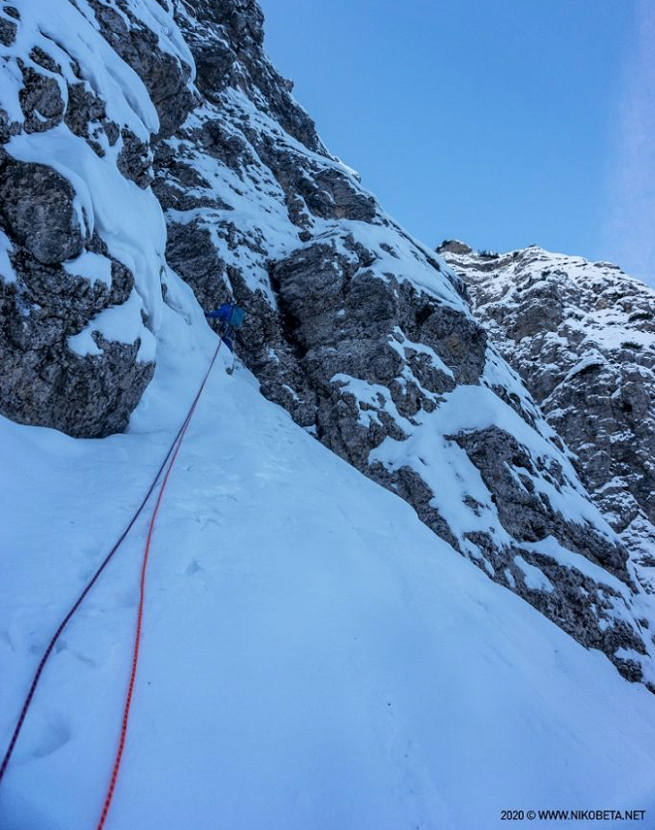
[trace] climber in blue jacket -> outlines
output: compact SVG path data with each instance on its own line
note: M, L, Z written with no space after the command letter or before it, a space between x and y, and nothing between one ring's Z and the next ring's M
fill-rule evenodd
M225 302L217 309L205 313L206 318L217 319L222 325L222 331L221 338L230 350L233 351L233 341L234 331L241 326L245 317L245 311L234 303L229 302Z

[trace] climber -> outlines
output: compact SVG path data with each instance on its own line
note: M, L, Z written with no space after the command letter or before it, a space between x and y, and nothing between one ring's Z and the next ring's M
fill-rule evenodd
M213 319L217 319L222 325L221 339L232 352L233 348L233 341L234 331L241 327L245 316L245 311L234 303L226 302L221 305L218 309L205 313L206 318Z

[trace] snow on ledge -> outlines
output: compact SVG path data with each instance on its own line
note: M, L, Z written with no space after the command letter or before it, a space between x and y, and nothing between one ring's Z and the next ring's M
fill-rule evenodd
M137 292L133 289L127 301L121 305L111 307L102 311L98 316L91 320L81 332L69 338L67 342L69 349L81 357L98 356L104 354L93 338L93 333L97 332L108 341L133 345L138 339L140 343L136 359L143 363L155 361L156 341L154 335L145 327L142 317L143 304Z
M526 586L531 590L550 592L554 591L554 586L541 570L537 567L529 563L521 555L515 555L514 561L523 573Z
M581 573L597 583L607 585L619 593L627 600L632 597L628 586L601 567L595 564L580 554L572 552L565 548L551 535L544 539L534 543L524 542L520 544L527 550L550 557L565 567L577 569Z
M82 277L92 283L99 281L110 287L112 282L111 268L112 262L105 256L88 251L84 251L77 258L63 263L63 267L70 275Z

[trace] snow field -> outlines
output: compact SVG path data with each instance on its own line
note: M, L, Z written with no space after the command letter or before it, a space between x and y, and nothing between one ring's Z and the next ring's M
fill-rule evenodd
M403 827L467 830L500 826L500 809L579 808L654 808L655 732L652 695L624 681L601 653L588 652L516 596L496 585L422 525L407 504L366 479L293 424L286 412L262 399L252 376L222 351L186 439L162 505L152 550L142 653L126 751L107 830L191 827L195 830L281 828L288 830L396 830ZM198 386L215 342L207 329L194 324L192 338L185 318L165 307L157 373L132 421L131 433L97 441L75 441L53 431L2 422L3 471L0 496L5 508L0 583L4 586L0 630L0 674L5 678L0 735L4 747L42 649L56 624L117 536L148 485ZM5 830L83 830L97 820L115 749L127 680L138 589L138 573L148 515L143 517L71 625L47 668L0 794L0 825Z

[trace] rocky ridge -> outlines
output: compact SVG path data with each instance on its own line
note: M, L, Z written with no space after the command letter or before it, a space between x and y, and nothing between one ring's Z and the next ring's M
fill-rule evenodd
M650 623L622 541L590 500L572 463L574 458L472 312L463 280L440 258L397 225L362 186L357 174L325 150L314 126L263 52L263 15L253 0L174 2L167 0L95 0L82 12L69 0L53 0L54 13L73 17L96 46L96 55L70 50L67 66L41 32L56 25L42 9L38 25L26 25L37 12L18 0L1 19L26 31L7 46L3 59L16 65L38 45L48 65L33 96L25 75L5 109L2 185L9 188L4 210L3 331L23 327L23 341L5 334L0 353L16 364L2 393L2 412L18 420L54 426L77 435L102 435L122 428L148 380L156 356L157 310L162 301L176 308L177 274L189 284L205 310L233 297L250 312L236 349L270 400L286 408L297 423L355 467L411 503L423 521L494 580L520 595L586 646L603 650L625 677L654 684ZM38 190L24 187L13 165L29 165L29 176L51 176L55 193L39 233L28 238L19 222L43 201ZM35 261L44 250L57 299L33 293ZM58 389L74 375L69 363L80 360L82 378L77 409ZM52 318L59 320L55 346L39 347L40 322ZM103 200L107 176L120 195L121 223ZM98 54L125 84L98 84ZM65 167L73 146L90 162L86 169ZM111 348L130 355L109 377ZM101 294L95 307L81 306L76 292ZM59 88L64 112L49 103L52 79ZM66 115L80 100L93 117ZM32 116L18 104L41 99ZM77 290L64 277L72 269L80 281ZM45 377L40 395L33 396L34 379ZM33 352L37 363L32 368L19 359ZM52 163L52 147L67 150ZM59 386L46 374L50 367L59 375ZM33 144L33 127L44 140Z
M608 262L590 262L582 258L550 253L536 246L500 255L481 255L459 242L445 242L438 250L468 285L475 311L506 360L519 373L551 425L576 455L574 464L590 494L632 554L643 584L655 591L655 349L655 291Z

